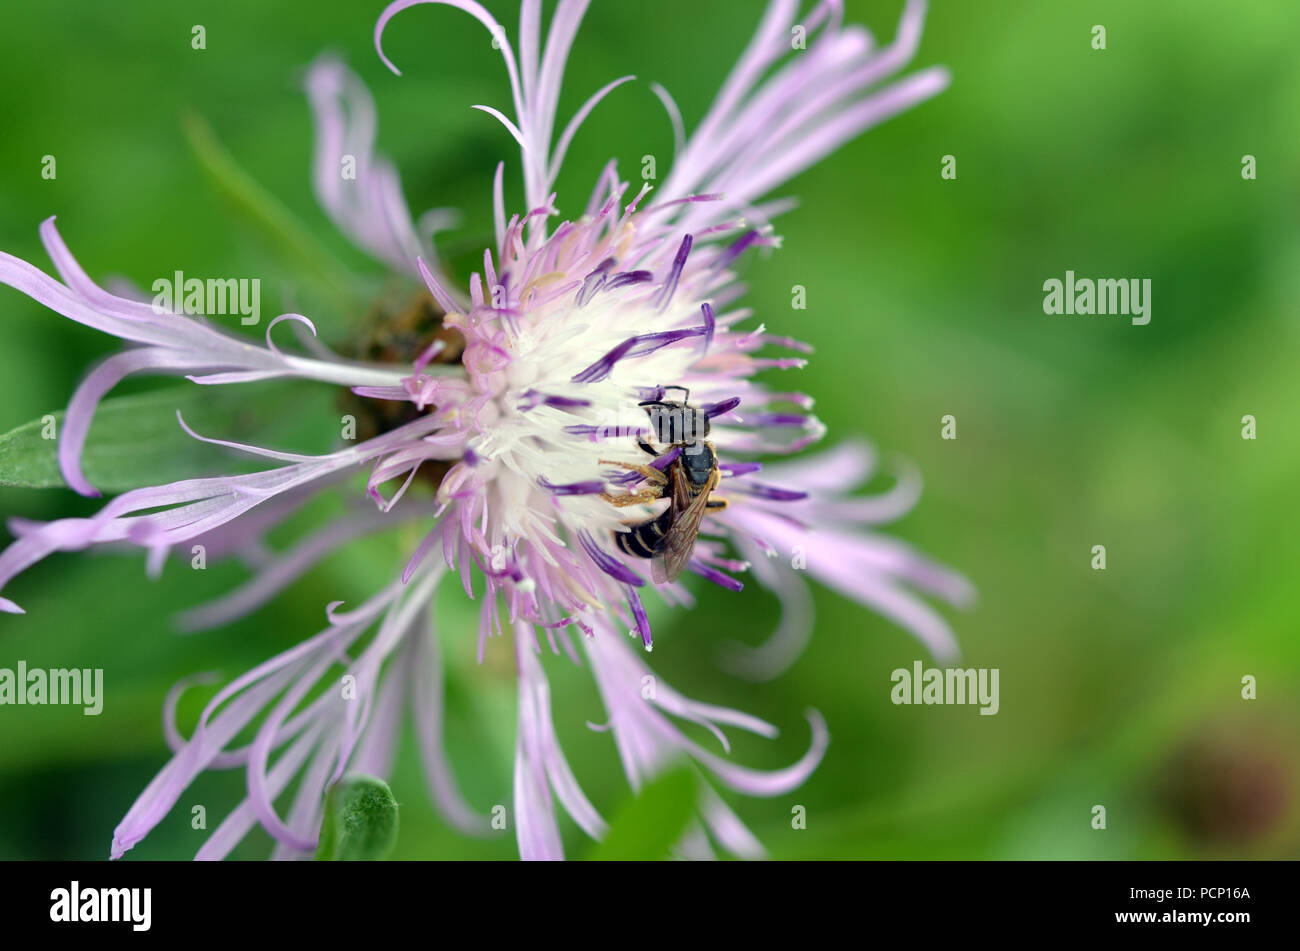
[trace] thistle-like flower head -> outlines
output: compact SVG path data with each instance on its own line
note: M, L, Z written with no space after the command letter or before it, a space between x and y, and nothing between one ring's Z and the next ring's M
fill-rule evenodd
M795 765L769 774L744 768L690 740L673 721L701 723L728 748L722 725L772 736L774 727L741 713L687 700L663 684L646 693L647 667L626 636L652 648L646 596L689 607L693 599L676 575L682 568L735 593L748 576L780 595L785 614L772 641L732 658L739 673L770 677L794 659L812 629L805 572L900 622L941 656L954 650L950 629L909 587L958 603L970 596L966 582L871 529L907 511L920 489L913 472L880 497L850 497L876 466L869 449L855 444L765 469L758 456L796 454L825 435L807 394L766 382L805 365L810 346L773 332L745 305L735 271L743 260L780 246L770 219L789 206L769 193L855 135L944 88L947 74L934 68L895 80L918 43L924 3L910 0L894 43L879 50L864 29L844 25L839 0L820 1L800 21L794 0L774 0L710 109L690 137L668 91L655 85L677 136L672 171L661 185L629 186L611 162L587 197L562 199L551 189L582 120L629 76L600 88L555 135L562 76L587 0L559 0L542 44L540 0L524 0L516 50L502 26L474 0L400 0L386 8L374 29L377 50L395 15L420 2L447 4L475 16L491 33L509 72L513 114L484 105L518 143L525 205L511 214L505 198L506 162L495 169L495 239L464 289L445 272L425 234L446 219L436 213L414 224L392 165L374 153L375 108L361 82L335 59L317 61L306 83L317 126L314 189L335 223L372 256L418 283L420 317L386 361L343 358L317 343L308 317L287 313L268 323L265 345L103 290L84 274L49 220L41 232L62 282L9 255L0 255L0 279L68 317L121 338L129 347L98 365L73 396L60 440L60 464L69 486L96 495L80 468L80 452L97 402L128 373L180 373L196 384L221 386L291 376L341 388L378 420L362 440L323 456L302 456L194 435L274 462L255 474L198 479L124 492L92 517L14 526L19 539L0 556L0 585L51 552L127 540L147 549L156 568L170 551L201 542L210 554L261 552L263 535L321 492L353 491L346 477L365 465L365 506L261 563L245 586L187 616L190 627L212 626L255 610L323 556L361 536L395 524L415 526L418 539L399 578L355 610L329 605L324 630L221 688L188 739L173 724L180 683L166 702L173 757L114 833L114 857L141 840L204 768L243 767L249 795L204 845L199 857L223 857L256 822L273 834L284 857L310 852L321 820L321 792L347 770L385 774L403 710L412 710L432 793L450 822L471 832L486 826L455 790L441 744L442 664L431 624L431 602L448 574L480 605L478 656L509 629L518 676L518 732L513 796L516 834L523 857L562 856L554 799L594 838L606 829L557 745L543 660L547 651L589 662L632 786L684 755L736 791L773 796L800 784L819 761L829 736L814 712L809 750ZM697 823L677 848L682 855L761 854L761 848L713 790L703 786ZM284 321L307 329L308 354L289 354L271 340ZM274 803L295 776L299 788L285 818ZM677 568L664 575L661 560L677 544ZM343 155L355 159L355 177L338 176ZM253 742L232 749L234 738L254 727ZM334 689L340 667L351 692Z

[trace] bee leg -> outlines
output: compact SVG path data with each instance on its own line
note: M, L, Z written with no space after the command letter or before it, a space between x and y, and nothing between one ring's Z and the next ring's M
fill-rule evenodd
M612 465L632 471L638 472L651 481L659 485L666 485L669 479L665 473L652 467L631 464L618 461L602 459L598 461L602 464Z
M721 511L726 509L730 505L727 499L711 498L706 504L706 509L713 511Z
M625 507L630 505L651 503L663 497L662 493L657 489L652 488L633 493L629 493L618 495L612 495L608 493L601 493L601 498L617 507Z

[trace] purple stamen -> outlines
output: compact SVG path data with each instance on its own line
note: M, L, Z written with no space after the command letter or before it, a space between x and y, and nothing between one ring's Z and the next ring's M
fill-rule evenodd
M697 559L692 559L688 567L692 572L728 590L735 592L741 591L744 587L743 583L703 563Z
M622 342L599 360L572 377L572 382L589 383L597 382L607 378L614 365L627 354L635 344L637 338L633 337Z
M657 308L662 311L668 306L675 292L683 269L693 243L693 235L687 234L683 239L675 256L672 266L656 303Z
M698 327L652 333L638 336L632 339L634 346L626 355L631 356L643 356L684 339L705 335L707 331L705 327Z
M576 297L576 301L579 307L585 306L592 296L604 286L608 280L608 276L605 272L596 271L589 274L579 289Z
M643 356L684 339L704 335L707 328L699 327L641 335L629 338L618 345L597 361L573 377L573 382L588 383L598 382L607 378L616 363L628 356Z
M740 397L734 397L715 403L706 405L703 409L705 416L711 419L718 416L724 415L739 406L741 402Z
M577 294L577 302L579 306L584 306L593 295L599 291L609 278L609 270L617 263L613 257L607 257L588 274Z
M705 337L704 352L707 353L713 338L716 324L714 312L712 306L706 302L701 305L704 322Z
M679 457L683 451L681 446L675 446L671 449L657 458L650 464L652 468L663 470L671 463Z
M808 498L808 493L803 491L780 488L750 481L736 484L734 489L749 495L774 501L797 501Z
M634 587L627 587L628 603L636 622L637 629L641 637L643 645L648 652L652 647L652 635L647 616L640 598Z
M671 449L651 462L649 467L663 471L676 459L682 454L682 448L678 446ZM643 480L644 476L638 471L628 471L613 477L608 481L620 485L627 485Z
M719 256L713 267L716 272L724 269L737 259L740 255L758 239L760 233L756 230L750 230L724 250Z
M613 290L623 286L639 283L644 283L650 281L653 277L652 272L645 270L635 270L618 274L610 278L606 286L606 290Z
M598 494L604 490L605 482L598 480L583 481L565 484L553 484L543 476L538 482L539 486L557 496L591 495Z
M522 394L522 401L516 407L521 412L527 412L542 404L558 408L587 407L591 405L589 401L583 399L557 396L548 396L530 388Z
M645 585L645 581L616 559L600 548L587 532L580 530L577 534L580 545L600 570L619 581L629 586L629 590Z

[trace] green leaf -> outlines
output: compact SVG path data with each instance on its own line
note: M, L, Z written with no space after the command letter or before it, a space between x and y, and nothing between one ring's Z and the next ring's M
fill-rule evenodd
M395 846L398 832L398 806L388 785L380 779L365 775L345 776L328 790L316 859L326 861L373 861L385 859Z
M295 264L306 269L334 295L348 299L355 299L358 280L343 263L315 238L311 230L279 200L260 185L220 143L210 125L197 113L188 110L182 116L182 127L189 145L219 191L233 206L236 212L268 240L273 247L282 249Z
M656 860L669 857L670 850L682 836L695 812L697 788L694 770L687 765L662 774L646 785L638 796L625 804L614 816L607 834L591 853L590 859L600 861Z
M326 452L338 430L331 431L336 416L326 389L282 383L229 386L190 384L142 394L105 399L97 409L82 455L83 470L90 483L105 492L116 492L178 480L265 467L265 462L243 454L237 461L231 450L198 441L182 431L175 414L179 410L190 427L204 436L299 452ZM46 436L61 434L62 412L48 414L0 436L0 486L43 488L66 486L57 464L57 439ZM323 424L304 447L303 419L318 419Z

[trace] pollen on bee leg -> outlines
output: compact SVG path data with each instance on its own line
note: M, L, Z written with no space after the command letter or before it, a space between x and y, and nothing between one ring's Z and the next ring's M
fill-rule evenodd
M637 504L644 504L653 503L663 497L657 489L646 489L639 492L620 495L612 495L608 493L601 493L600 497L616 507L625 507Z

